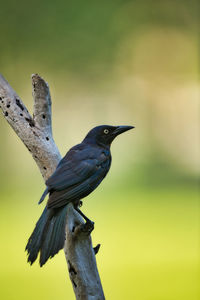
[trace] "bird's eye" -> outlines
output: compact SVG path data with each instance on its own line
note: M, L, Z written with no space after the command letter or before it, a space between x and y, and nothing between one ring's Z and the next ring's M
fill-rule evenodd
M109 130L108 129L104 129L104 134L108 134L109 132Z

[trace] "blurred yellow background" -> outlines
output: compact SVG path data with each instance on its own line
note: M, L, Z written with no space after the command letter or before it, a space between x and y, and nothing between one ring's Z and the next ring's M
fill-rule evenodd
M199 180L200 168L199 111L198 42L198 6L196 0L154 1L80 1L23 1L18 2L12 1L2 3L0 14L1 45L0 50L0 71L21 97L31 112L32 105L30 73L38 73L48 81L51 90L52 100L54 138L63 156L71 146L82 140L89 129L99 124L122 125L135 125L135 129L117 138L112 145L113 162L110 173L97 190L84 200L82 211L95 222L95 229L92 235L94 245L101 243L100 251L97 256L97 261L106 299L113 300L131 299L144 300L200 300L199 281L200 246L199 241ZM1 251L0 255L1 275L0 298L6 300L31 299L74 299L71 283L69 279L63 250L40 270L37 262L31 268L26 262L25 245L43 208L37 204L45 185L35 163L23 144L1 115L0 120L0 221Z

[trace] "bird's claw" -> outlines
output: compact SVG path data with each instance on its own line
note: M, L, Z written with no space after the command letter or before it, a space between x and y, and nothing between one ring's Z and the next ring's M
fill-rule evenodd
M87 219L85 224L83 226L83 230L84 232L88 232L90 234L94 229L94 222L88 219Z

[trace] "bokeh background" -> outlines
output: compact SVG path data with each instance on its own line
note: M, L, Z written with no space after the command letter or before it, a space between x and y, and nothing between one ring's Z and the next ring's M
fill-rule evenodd
M136 125L135 129L119 137L112 145L113 163L110 173L101 186L84 201L83 212L95 221L95 230L92 234L94 245L98 243L102 244L97 260L106 298L112 300L130 299L145 300L196 300L200 298L199 283L199 262L200 258L199 229L199 179L200 167L198 48L198 1L175 0L155 1L134 0L90 1L54 1L50 0L16 1L2 2L0 13L0 31L1 35L0 56L0 71L21 97L31 112L32 110L31 83L30 78L31 73L38 73L49 82L53 103L53 120L54 138L63 156L72 145L80 142L89 129L99 124ZM0 298L6 300L31 299L75 299L69 279L63 250L40 270L37 262L31 267L26 263L25 244L42 210L37 204L44 187L44 183L35 163L24 146L2 116L0 116L0 249L1 283Z

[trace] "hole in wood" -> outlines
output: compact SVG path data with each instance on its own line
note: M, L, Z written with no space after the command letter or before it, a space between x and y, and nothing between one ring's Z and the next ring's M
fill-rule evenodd
M77 275L77 273L71 262L68 260L69 270L70 273L72 274Z
M20 100L16 98L16 103L19 108L23 111L24 110L24 106L21 104Z
M73 279L72 278L72 282L75 288L77 287L77 285Z
M30 127L34 127L35 125L34 121L32 119L26 118L24 119L28 122Z

